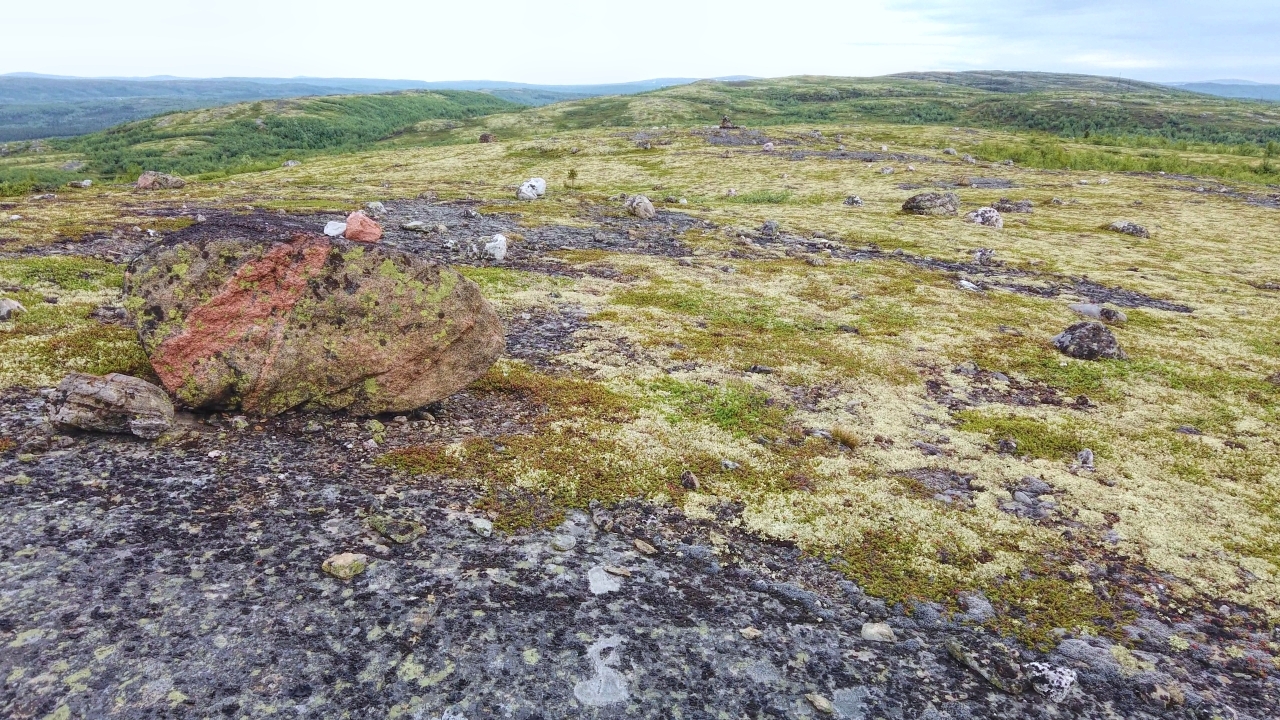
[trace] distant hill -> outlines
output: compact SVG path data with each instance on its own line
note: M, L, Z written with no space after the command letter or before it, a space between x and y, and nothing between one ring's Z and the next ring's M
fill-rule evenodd
M0 141L81 135L161 113L211 107L245 101L313 96L364 94L403 90L459 90L485 92L511 102L533 106L603 95L631 94L693 82L694 78L663 78L624 83L585 85L542 85L486 80L430 82L410 80L347 78L234 78L196 79L161 76L141 78L79 78L28 73L0 74Z
M1183 90L1223 97L1246 99L1254 99L1280 102L1280 84L1266 84L1243 81L1215 81L1211 82L1173 83L1168 85Z

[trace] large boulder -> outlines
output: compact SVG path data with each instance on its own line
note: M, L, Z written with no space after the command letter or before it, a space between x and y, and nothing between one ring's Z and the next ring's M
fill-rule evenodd
M155 439L171 428L174 420L174 408L170 399L162 389L139 378L113 373L102 377L72 372L59 383L53 402L50 420L55 425L109 433L130 433L148 439Z
M140 190L175 189L185 187L186 181L179 177L154 171L146 171L140 175L135 184L136 189Z
M642 219L651 219L657 216L657 212L651 201L644 195L634 195L628 197L624 203L624 207L630 214Z
M1082 322L1070 326L1052 339L1053 344L1060 352L1074 358L1087 360L1110 359L1127 359L1126 355L1120 347L1116 338L1110 329L1098 322Z
M381 239L383 231L380 225L362 211L355 211L347 217L342 235L346 239L364 243L376 243Z
M128 301L152 366L166 388L191 407L236 408L267 417L303 405L364 415L412 410L449 396L485 373L505 347L501 322L475 284L446 266L378 244L362 244L291 228L252 226L250 234L206 230L203 224L175 234L150 249L132 265L128 278Z
M939 193L927 192L913 196L903 203L902 208L904 212L921 215L957 215L959 206L959 199L955 193Z

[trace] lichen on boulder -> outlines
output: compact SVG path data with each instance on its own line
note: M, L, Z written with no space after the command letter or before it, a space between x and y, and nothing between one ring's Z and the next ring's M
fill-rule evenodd
M449 396L485 373L505 347L501 322L476 285L448 267L385 246L357 243L285 227L264 227L245 233L196 226L190 234L178 233L144 253L129 270L128 302L153 368L167 389L190 407L231 408L269 417L300 405L363 414L408 411Z

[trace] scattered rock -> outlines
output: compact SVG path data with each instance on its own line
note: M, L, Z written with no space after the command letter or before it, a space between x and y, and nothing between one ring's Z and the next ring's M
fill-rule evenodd
M886 175L889 174L893 174L895 171L893 167L889 166L885 166L880 169L879 172Z
M905 201L902 207L903 211L914 214L923 215L954 215L958 214L959 198L953 193L938 193L928 192L915 195Z
M347 217L343 237L350 240L367 243L376 243L381 239L383 231L380 225L361 211L355 211ZM381 202L375 204L381 207Z
M737 127L731 121L729 117L726 115L722 117L719 125L720 129L736 129Z
M116 373L100 376L77 373L71 373L62 380L55 393L50 421L56 426L71 427L100 432L129 433L148 439L157 438L172 427L174 415L173 404L163 390L141 379Z
M145 171L138 179L135 184L136 189L146 191L162 189L177 189L186 186L186 181L179 177L153 171Z
M870 622L862 624L861 631L861 638L867 641L889 643L896 642L896 636L892 627L886 623Z
M858 195L851 195L844 198L843 204L847 206L860 207L864 206L864 202Z
M616 649L625 642L621 636L612 636L598 640L588 648L588 656L594 668L594 675L590 679L577 683L574 688L574 696L585 705L597 707L625 701L629 696L626 677L611 666L618 662ZM601 655L607 649L608 655Z
M1060 206L1068 204L1066 201L1060 198L1055 197L1050 200L1050 204Z
M479 137L479 143L490 143L494 142L496 138L493 134L489 133L482 133Z
M978 622L984 622L997 616L994 607L983 593L979 591L960 592L957 599L960 606L969 617Z
M486 518L474 517L470 522L472 530L478 535L482 537L492 537L494 529L492 522Z
M657 211L647 197L643 195L634 195L627 198L624 203L624 208L632 215L646 220L656 217Z
M0 298L0 322L12 319L17 312L26 312L26 308L19 302L10 298Z
M518 187L516 194L517 200L524 201L530 201L537 200L539 196L534 186L528 182L525 182Z
M637 538L633 540L633 545L635 549L645 555L654 555L658 552L655 547L642 539Z
M340 237L345 233L347 226L346 222L336 221L330 221L326 223L323 231L326 236L333 237Z
M1076 464L1081 468L1091 471L1095 469L1095 458L1094 453L1090 448L1085 448L1077 454Z
M764 152L774 152L774 142L767 142L763 145L762 150Z
M696 491L700 488L700 483L696 475L691 471L686 469L682 473L680 478L682 487L688 490Z
M952 156L956 156L958 154L956 149L948 147L943 150L943 154Z
M772 374L775 372L773 368L765 365L754 364L748 368L748 373L759 374Z
M1136 223L1126 220L1120 220L1110 224L1107 229L1111 231L1125 234L1141 238L1150 238L1150 233L1146 228Z
M267 417L301 405L366 415L413 410L449 396L483 374L503 350L504 340L500 319L472 281L426 257L418 257L380 244L363 246L363 253L349 252L355 245L313 234L297 232L288 242L263 241L236 235L185 241L181 232L152 247L136 260L129 274L129 300L139 308L134 317L153 368L166 387L190 407L236 408Z
M976 264L984 266L989 266L997 264L994 258L994 250L987 248L978 248L973 255L973 259Z
M977 164L977 159L971 155L966 154L961 157L962 161L969 164Z
M484 251L486 256L499 263L503 262L506 256L508 249L508 242L506 237L501 234L496 234L484 245Z
M349 580L355 576L362 573L367 569L369 558L365 554L347 552L334 555L326 559L321 566L324 571L341 580Z
M1033 205L1032 201L1028 200L1011 201L1006 198L1002 198L992 205L993 208L1002 213L1029 213L1033 212Z
M965 218L968 222L994 228L1003 228L1003 220L999 212L995 209L991 207L982 207L967 214Z
M285 168L290 168L300 166L301 162L293 159L285 161L281 166Z
M760 638L763 634L760 630L752 626L748 626L739 630L739 632L745 639L752 640Z
M1083 316L1096 320L1102 320L1109 323L1117 324L1121 324L1127 321L1127 315L1121 311L1095 303L1077 303L1069 305L1070 309Z
M816 693L808 693L805 697L818 712L829 715L835 713L835 707L830 700L823 696Z
M958 286L962 289L974 292L980 292L981 288L976 284L968 280L963 279L958 282Z
M777 221L773 220L768 220L761 225L760 233L763 237L770 238L776 238L779 233L779 225Z
M87 189L91 187L94 182L90 179L84 179L82 180L67 182L67 186L72 188Z
M985 642L975 639L951 637L946 640L946 648L952 657L976 672L994 686L1010 694L1020 694L1026 689L1027 681L1014 651L1001 642Z
M1058 703L1065 699L1077 680L1077 674L1075 670L1040 662L1032 662L1027 664L1027 678L1033 690L1048 697L1051 701Z
M368 211L376 216L382 215L386 213L386 207L381 201L372 201L365 204L365 207Z
M1072 325L1051 340L1054 345L1061 353L1074 358L1087 360L1110 359L1127 359L1127 355L1121 349L1115 336L1106 326L1095 322L1083 322Z
M534 177L525 182L532 188L538 197L544 196L546 192L547 186L545 179L538 177Z
M721 466L724 470L729 471L735 471L741 468L741 464L732 460L726 459L721 460Z

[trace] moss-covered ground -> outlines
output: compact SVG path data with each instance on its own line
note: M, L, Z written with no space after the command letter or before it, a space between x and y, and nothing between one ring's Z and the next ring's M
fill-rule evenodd
M600 106L561 105L470 121L464 128L422 128L423 136L492 130L499 142L420 145L403 135L370 152L310 157L303 165L192 183L186 189L143 194L112 184L8 203L0 230L0 287L30 310L0 327L0 385L48 386L68 370L145 372L132 331L94 319L94 308L115 302L121 267L108 261L34 256L55 243L167 228L160 217L187 208L316 211L435 192L441 200L474 198L488 211L520 213L522 225L590 225L593 209L621 210L616 193L646 193L661 206L715 223L681 235L687 261L617 249L557 253L558 266L571 270L604 263L623 272L618 278L490 268L466 270L502 311L581 307L591 321L549 370L505 359L471 392L513 397L542 409L537 422L513 432L480 434L460 445L419 444L383 458L420 482L438 474L475 483L508 530L551 522L566 509L638 495L708 517L718 502L740 503L740 525L830 559L873 593L896 600L921 597L952 604L958 592L982 588L1002 612L997 625L1036 643L1051 643L1055 631L1111 632L1126 617L1125 592L1169 614L1227 603L1273 623L1280 618L1280 217L1275 187L1206 176L1023 167L1000 162L1042 140L1012 131L847 121L772 125L761 128L779 150L710 144L699 122L652 99L645 128L565 128L574 113L603 112ZM963 290L957 274L897 260L892 251L964 263L983 246L1008 268L1088 280L1191 306L1191 313L1124 307L1129 322L1113 328L1129 360L1089 362L1061 356L1048 339L1079 319L1067 306L1081 297ZM914 186L952 185L972 176L1008 180L1012 189L954 186L967 211L1005 197L1034 201L1031 214L1006 214L1003 230L899 212ZM1050 484L1056 509L1038 521L1001 509L1028 475ZM943 502L909 479L923 470L944 469L972 477L968 503ZM786 235L831 241L798 253L762 241L756 228L774 219ZM1165 586L1115 587L1095 568L1118 563ZM1165 144L1157 152L1203 169L1226 156ZM547 198L523 205L513 199L515 185L533 175L548 179ZM837 157L837 150L882 152L916 156L870 163ZM1104 230L1120 218L1149 227L1145 240ZM1057 402L1032 402L1006 388L1041 388ZM847 252L873 245L885 254L854 261ZM941 151L949 146L978 155L976 166ZM1096 469L1078 467L1077 452L1093 449ZM1108 153L1137 156L1143 149L1118 142ZM636 146L641 129L652 149ZM1018 450L997 452L1007 438Z

